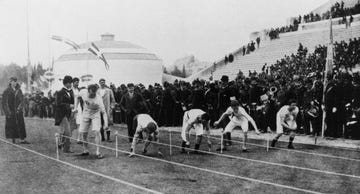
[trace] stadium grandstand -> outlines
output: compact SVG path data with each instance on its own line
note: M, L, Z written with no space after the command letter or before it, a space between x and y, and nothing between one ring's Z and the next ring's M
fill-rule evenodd
M210 76L215 80L219 80L222 75L228 75L230 79L235 79L239 71L242 71L246 76L250 70L252 71L260 72L265 64L270 65L276 63L276 61L286 56L296 53L300 43L305 47L306 47L309 53L314 52L316 46L321 45L327 45L330 40L330 18L318 21L305 23L304 21L298 25L298 29L295 31L280 33L276 39L270 39L265 30L251 34L257 34L260 39L260 43L258 47L251 52L243 51L243 46L230 54L234 56L233 63L224 58L217 60L213 65L198 72L189 77L188 80L201 79L208 80ZM348 41L351 39L360 37L360 19L359 4L357 0L348 0L344 2L344 9L349 8L355 8L354 15L345 15L347 22L343 22L343 17L331 18L332 25L333 37L334 42ZM331 6L335 6L334 1L329 1L329 2L315 9L312 13L322 14L329 10ZM353 18L350 24L350 17Z

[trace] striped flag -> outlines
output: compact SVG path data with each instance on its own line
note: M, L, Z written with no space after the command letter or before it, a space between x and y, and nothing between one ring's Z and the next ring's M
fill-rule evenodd
M50 38L57 41L62 42L69 45L75 50L81 49L80 48L80 46L74 42L68 39L64 38L60 36L59 36L54 35Z
M95 55L96 56L101 60L103 61L106 69L109 70L109 65L107 61L104 56L104 55L96 45L92 42L90 48L88 48L88 51Z

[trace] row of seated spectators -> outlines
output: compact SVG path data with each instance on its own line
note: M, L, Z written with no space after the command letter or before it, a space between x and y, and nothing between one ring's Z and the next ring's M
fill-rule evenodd
M358 2L355 6L347 8L344 7L344 3L342 0L341 4L337 2L333 5L331 7L331 13L330 10L321 15L312 13L302 16L300 14L298 18L294 20L293 24L286 26L275 28L269 29L271 30L266 30L266 35L269 36L271 40L274 39L279 38L279 34L288 32L297 31L300 23L306 23L315 22L323 20L326 20L330 18L330 14L333 18L338 18L340 17L344 19L342 21L341 19L339 24L347 24L348 27L353 21L353 15L360 14L360 3ZM349 21L345 18L350 15Z

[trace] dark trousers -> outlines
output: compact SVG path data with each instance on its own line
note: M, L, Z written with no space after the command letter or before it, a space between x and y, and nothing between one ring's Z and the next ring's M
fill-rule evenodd
M210 126L213 127L214 122L219 118L218 113L218 112L214 107L216 106L208 105L207 112L210 116Z
M310 122L313 130L312 133L314 135L320 136L319 135L321 134L322 118L323 117L319 116L315 118L310 116L311 115L305 114L304 116L304 120L303 124L304 128L304 133L307 135L311 134L310 132ZM319 115L321 115L320 113Z
M126 116L126 122L128 127L128 131L129 141L131 143L133 139L134 133L135 135L135 130L133 126L134 118L136 116L135 113L131 112L132 113L127 113Z
M337 113L332 113L332 110L328 110L327 109L326 114L327 112L325 120L327 128L326 127L325 135L329 137L333 137L336 138L340 137L340 131L338 126L339 120L338 122L338 117Z
M182 122L182 115L184 114L184 110L183 112L182 107L180 103L176 103L178 104L175 104L173 111L173 117L172 115L173 122L171 123L175 126L181 126Z
M103 113L101 113L100 116L101 122L101 126L100 130L101 138L102 141L105 141L104 128L104 120Z

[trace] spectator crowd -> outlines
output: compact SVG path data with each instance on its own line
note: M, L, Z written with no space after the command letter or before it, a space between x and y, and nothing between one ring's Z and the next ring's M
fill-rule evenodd
M295 99L300 110L297 120L299 134L320 135L322 124L322 114L324 109L327 113L325 121L327 128L325 136L334 138L343 137L360 139L360 74L350 71L356 64L360 64L360 38L354 38L347 42L343 41L334 43L335 56L333 74L327 77L329 81L325 89L325 99L323 99L324 86L323 81L327 50L326 46L317 46L312 54L300 43L297 52L281 59L271 65L264 64L261 72L250 72L247 77L240 71L236 79L231 81L225 74L220 80L214 81L196 80L191 83L180 81L169 83L150 85L146 88L142 83L135 86L123 84L117 87L111 83L109 87L114 95L115 105L112 111L114 123L127 123L127 114L128 108L125 108L124 99L128 92L129 86L133 89L136 96L136 103L129 105L135 114L148 113L162 126L180 126L182 122L182 116L185 111L191 109L201 109L207 111L210 115L212 122L218 119L229 105L231 98L236 98L254 119L262 131L275 130L276 120L276 112L291 99ZM33 95L25 95L24 104L24 116L53 117L55 99L50 91L46 98L41 91Z
M320 21L329 19L331 14L332 19L333 18L341 18L343 19L339 21L339 24L346 24L347 27L350 26L353 21L353 15L360 14L360 3L358 2L355 6L351 7L348 8L344 7L344 2L342 1L341 3L337 2L333 5L332 5L330 10L326 12L321 15L312 13L308 14L302 16L300 15L295 19L291 25L275 28L269 29L271 30L266 30L266 35L270 37L270 40L279 38L279 34L282 33L297 31L300 23L308 23ZM347 16L350 16L348 20Z

